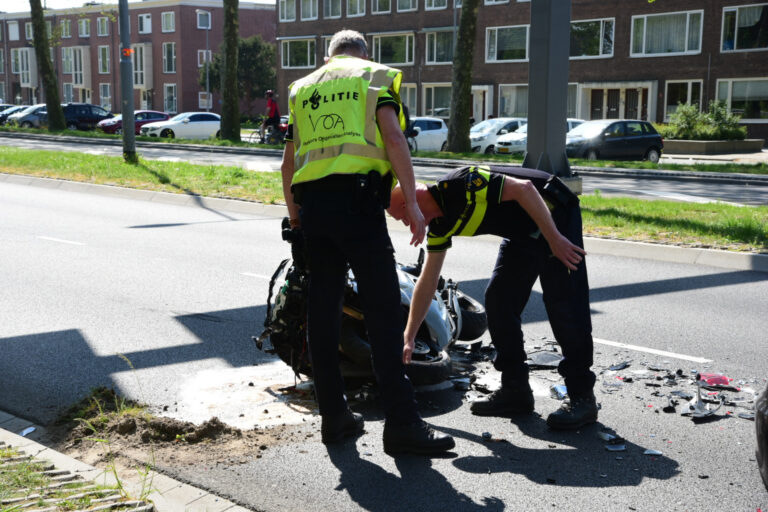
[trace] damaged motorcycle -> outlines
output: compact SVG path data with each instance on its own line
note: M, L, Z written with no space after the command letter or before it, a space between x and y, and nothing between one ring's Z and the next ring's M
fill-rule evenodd
M292 230L286 217L282 224L282 238L291 245L292 258L286 259L279 264L270 281L264 330L260 336L253 338L259 350L275 354L292 368L297 376L312 377L312 369L306 337L306 300L309 276L306 268L302 233L298 230ZM457 341L471 341L480 338L488 327L485 309L479 302L459 291L457 283L441 277L435 297L417 335L411 363L406 366L406 372L413 383L418 385L435 384L448 379L453 366L447 349ZM339 346L341 372L345 377L372 379L371 348L369 344L356 281L352 271L348 269L345 289ZM421 249L417 264L409 266L397 264L402 310L405 325L414 288L422 269L425 252ZM278 282L280 287L273 293Z

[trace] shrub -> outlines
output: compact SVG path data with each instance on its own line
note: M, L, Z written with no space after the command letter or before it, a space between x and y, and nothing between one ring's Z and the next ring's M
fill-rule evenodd
M663 138L672 139L701 140L743 140L747 133L746 127L738 125L740 117L729 112L724 102L714 101L709 104L708 112L700 112L696 106L685 103L679 104L677 109L670 117L670 123L666 125L657 125L657 129Z

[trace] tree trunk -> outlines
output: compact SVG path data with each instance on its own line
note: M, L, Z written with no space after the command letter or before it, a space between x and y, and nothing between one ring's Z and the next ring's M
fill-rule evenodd
M30 6L34 38L34 44L38 70L42 78L48 114L48 131L60 131L66 128L66 124L58 90L58 81L51 62L48 37L43 11L40 0L30 0Z
M469 128L472 102L471 97L472 73L478 7L481 0L463 0L461 10L458 38L453 63L453 73L449 128L447 143L447 150L453 152L471 152L471 147L469 136Z
M233 141L240 141L239 95L238 90L238 47L239 25L238 16L239 0L223 0L224 11L223 52L223 67L221 88L223 105L222 106L221 138Z

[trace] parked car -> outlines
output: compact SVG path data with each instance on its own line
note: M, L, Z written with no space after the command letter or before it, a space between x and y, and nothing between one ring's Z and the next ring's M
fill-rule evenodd
M94 129L100 121L111 118L112 114L106 110L99 106L85 103L68 103L62 105L67 129L74 130L87 130Z
M41 121L47 116L46 105L45 103L29 106L7 117L6 124L12 126L16 126L26 128L39 128L41 125Z
M495 150L497 154L513 154L527 151L527 136L528 124L525 124L513 132L500 136L497 140ZM584 120L570 118L566 120L566 132L585 122Z
M134 112L135 128L135 134L139 136L141 127L149 123L168 120L170 118L169 114L162 112L150 110L139 110ZM118 114L111 118L100 121L96 126L104 132L111 134L122 134L122 114Z
M527 122L527 118L518 118L502 117L498 118L487 119L478 123L471 127L470 132L470 141L473 152L493 154L496 142L499 137L508 133L513 132L522 126Z
M412 126L418 132L415 138L418 151L443 151L447 144L448 129L444 120L437 117L411 117Z
M658 163L663 147L663 140L650 122L635 120L616 120L607 119L588 121L568 132L566 140L566 152L568 157L592 159L646 159L654 163Z
M758 399L755 404L755 420L757 439L757 444L756 457L758 465L764 485L768 490L768 387L766 387Z
M11 104L0 103L0 112L1 112L9 108L14 106L15 105Z
M6 122L9 116L15 113L17 113L29 107L28 105L15 105L17 106L12 106L5 109L0 112L0 125L6 124Z
M206 139L214 136L218 137L220 130L220 117L218 114L202 112L190 112L177 115L165 121L148 123L141 127L141 136L176 138L197 139Z

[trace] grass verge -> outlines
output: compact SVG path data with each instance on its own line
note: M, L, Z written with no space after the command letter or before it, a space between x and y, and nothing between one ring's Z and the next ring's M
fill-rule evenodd
M0 147L0 172L62 179L184 194L237 198L270 204L283 203L280 173L263 173L247 171L238 167L204 166L173 162L143 161L137 166L125 164L121 158L72 153L39 151ZM582 196L585 234L596 236L753 252L768 252L768 207L741 207L723 204L696 204L667 201L624 198L605 198L598 194Z

